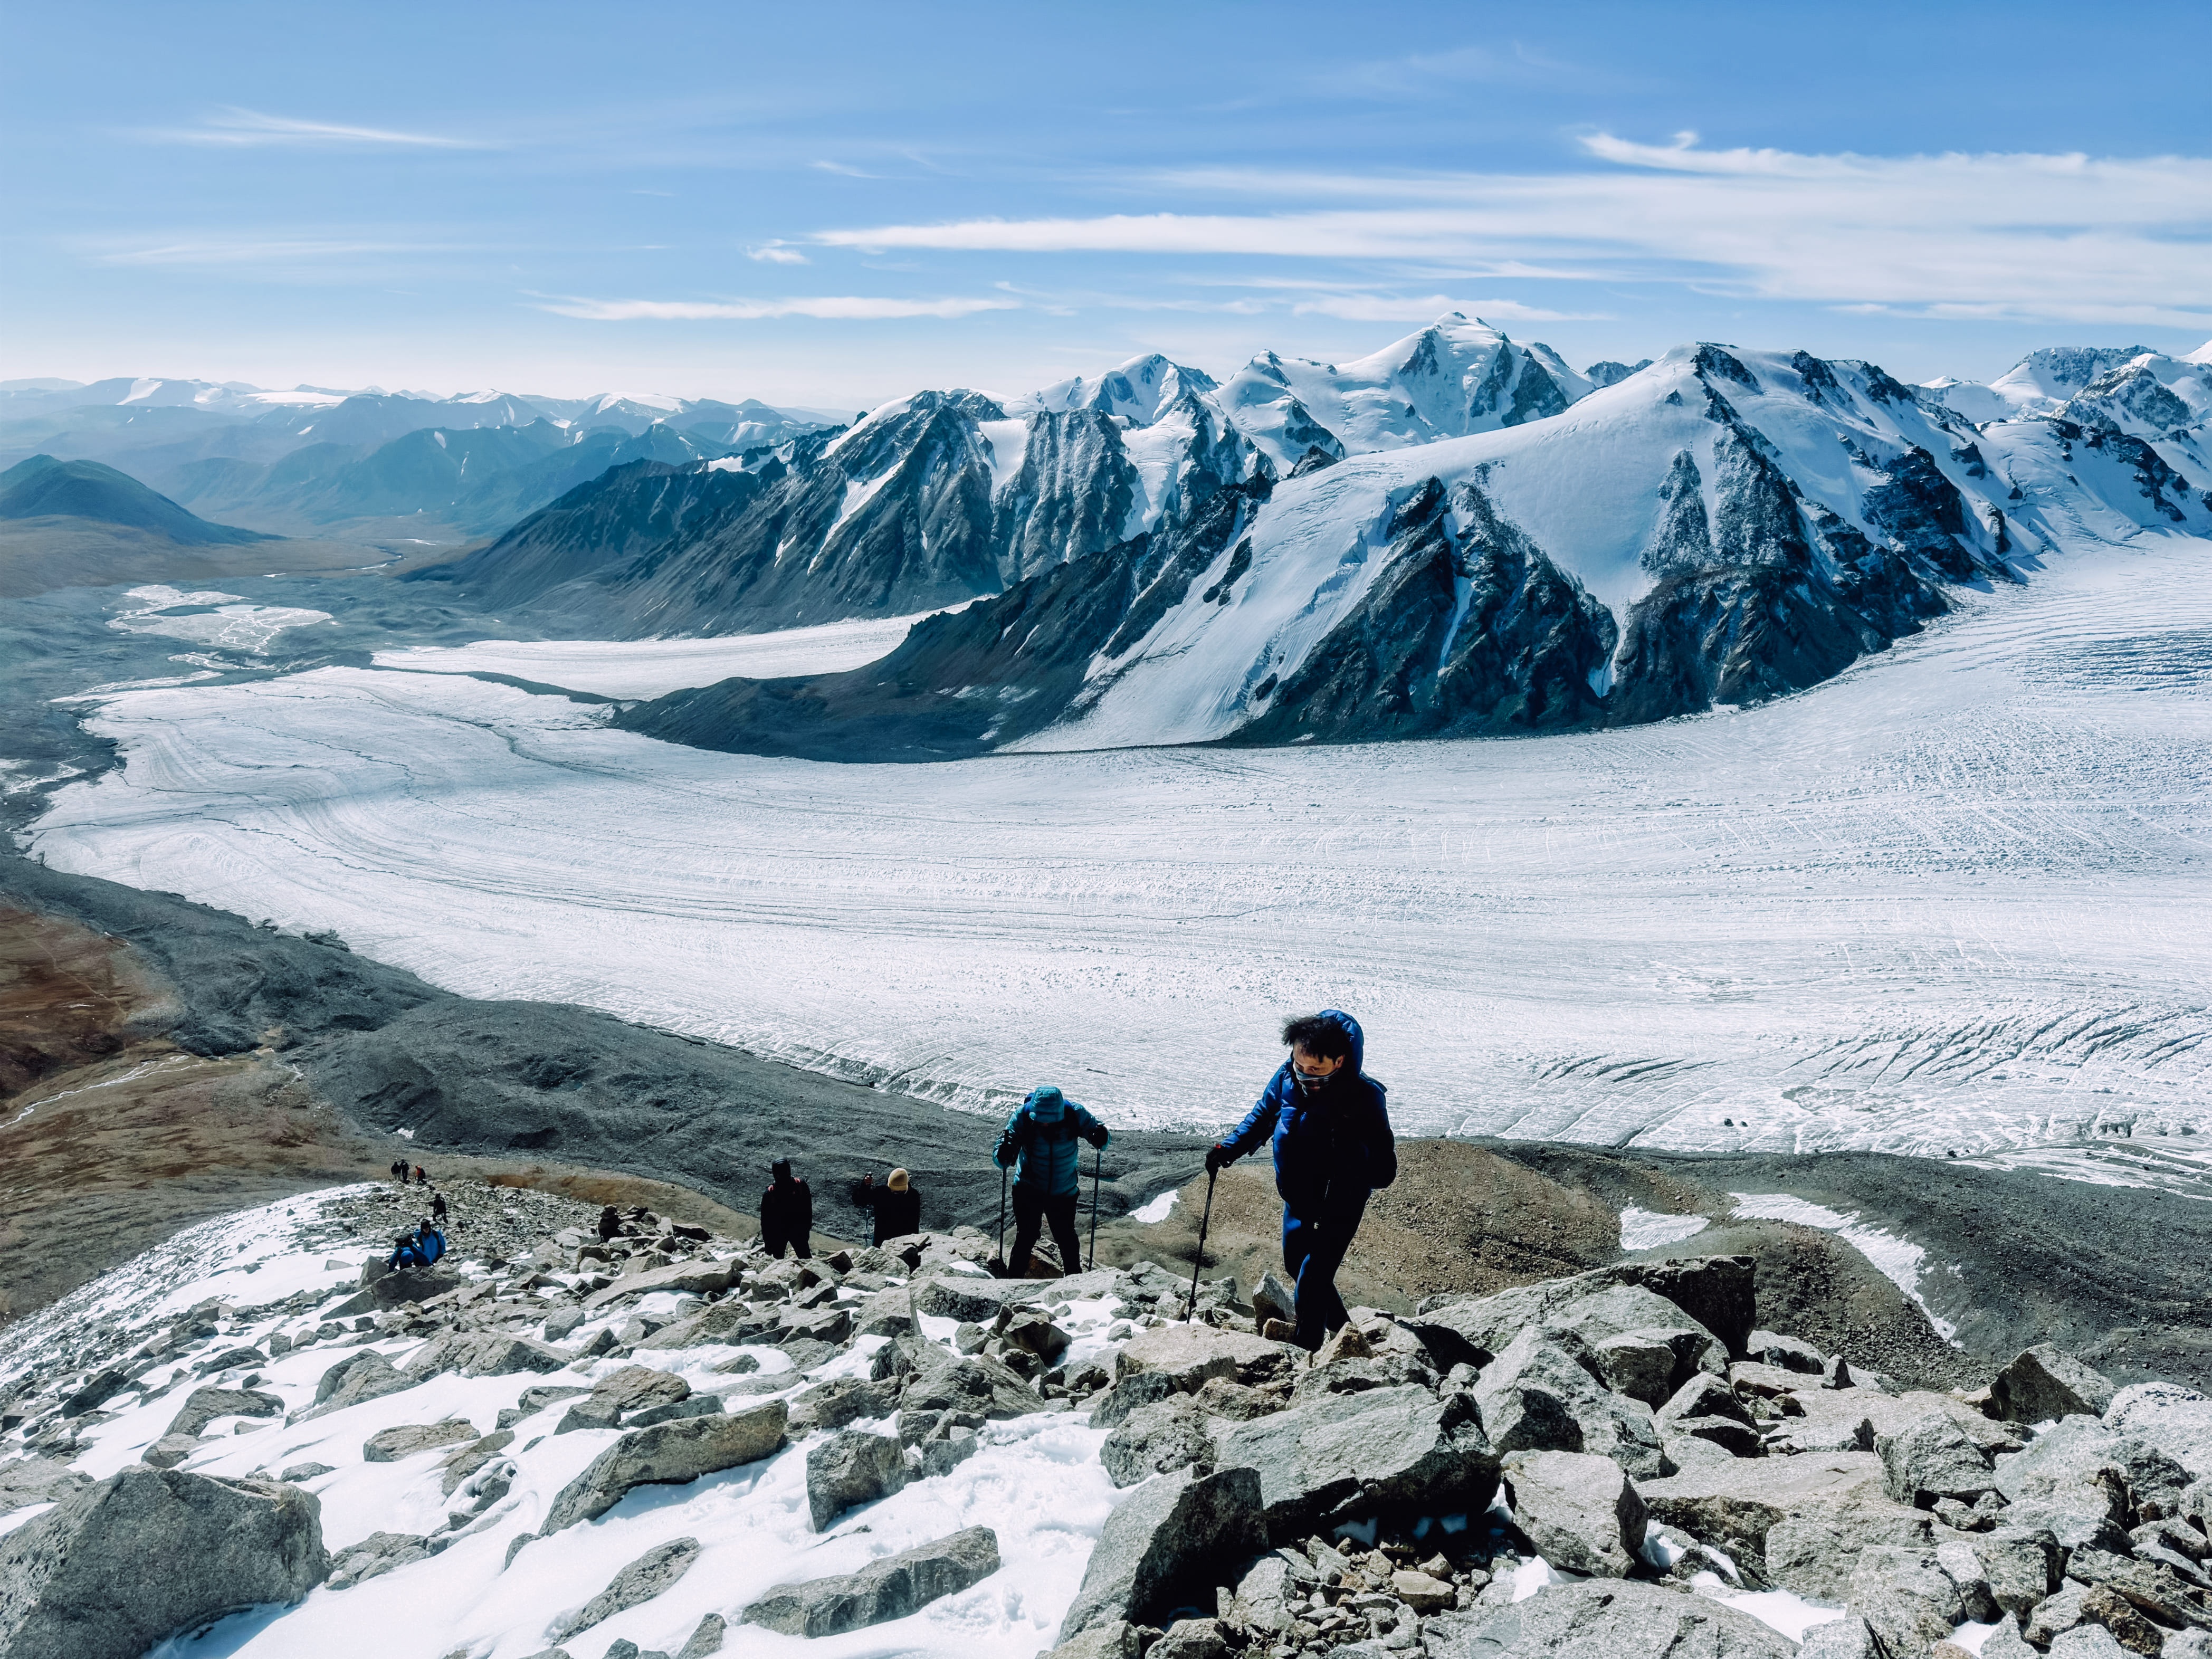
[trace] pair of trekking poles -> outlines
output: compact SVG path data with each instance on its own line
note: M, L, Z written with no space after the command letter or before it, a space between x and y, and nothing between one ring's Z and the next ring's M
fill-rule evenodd
M1198 1238L1191 1288L1186 1301L1183 1320L1188 1322L1194 1306L1218 1172L1209 1168L1207 1189ZM1095 1268L1099 1188L1103 1167L1103 1146L1097 1150L1094 1163L1094 1183L1089 1245L1091 1267ZM1001 1272L1006 1271L1005 1237L1009 1169L1003 1164L998 1231L998 1264Z

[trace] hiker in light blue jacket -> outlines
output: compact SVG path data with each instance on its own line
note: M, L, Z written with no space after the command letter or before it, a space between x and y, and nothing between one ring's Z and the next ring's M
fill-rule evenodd
M1083 1257L1075 1221L1079 1195L1079 1139L1103 1150L1111 1138L1109 1131L1081 1105L1067 1101L1058 1088L1048 1085L1035 1090L1008 1121L994 1154L998 1164L1017 1170L1012 1196L1017 1237L1008 1268L1014 1278L1026 1275L1034 1246L1048 1221L1066 1274L1082 1271Z

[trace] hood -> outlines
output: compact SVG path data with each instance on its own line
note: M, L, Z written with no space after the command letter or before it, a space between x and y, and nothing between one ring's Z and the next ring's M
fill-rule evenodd
M789 1160L781 1159L772 1162L771 1168L772 1178L776 1184L788 1184L792 1179L792 1166Z
M1347 1034L1351 1045L1351 1060L1355 1076L1364 1074L1364 1031L1357 1021L1346 1013L1332 1009L1321 1010L1318 1018L1333 1024Z
M1035 1121L1044 1123L1055 1122L1062 1117L1066 1109L1065 1097L1057 1087L1048 1085L1034 1090L1024 1103L1024 1108Z

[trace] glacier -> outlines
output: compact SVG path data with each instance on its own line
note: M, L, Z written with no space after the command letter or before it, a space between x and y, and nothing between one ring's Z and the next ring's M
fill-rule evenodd
M1692 717L1536 740L1031 752L923 767L837 765L695 750L612 728L604 707L465 676L335 665L221 686L178 685L104 694L88 723L119 747L121 769L58 789L28 843L47 863L345 937L355 947L470 995L574 1001L789 1061L987 1112L1051 1079L1121 1123L1216 1127L1238 1113L1278 1059L1273 1026L1287 1012L1333 1004L1359 1014L1401 1130L1698 1148L1879 1150L1984 1157L2078 1146L2129 1131L2212 1127L2205 964L2212 775L2212 543L2182 533L2141 533L2050 554L2027 584L1960 588L1956 611L1809 692Z

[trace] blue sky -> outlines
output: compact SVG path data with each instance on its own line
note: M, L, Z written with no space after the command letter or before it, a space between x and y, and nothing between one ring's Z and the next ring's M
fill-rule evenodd
M658 8L560 4L292 3L19 7L11 14L0 125L0 376L163 374L289 384L743 397L856 408L926 384L1016 391L1155 349L1223 374L1262 348L1328 360L1364 354L1454 306L1585 362L1649 356L1689 337L1871 358L1903 378L1989 377L2040 343L2136 343L2187 351L2212 337L2212 7L2037 5L1211 5Z

